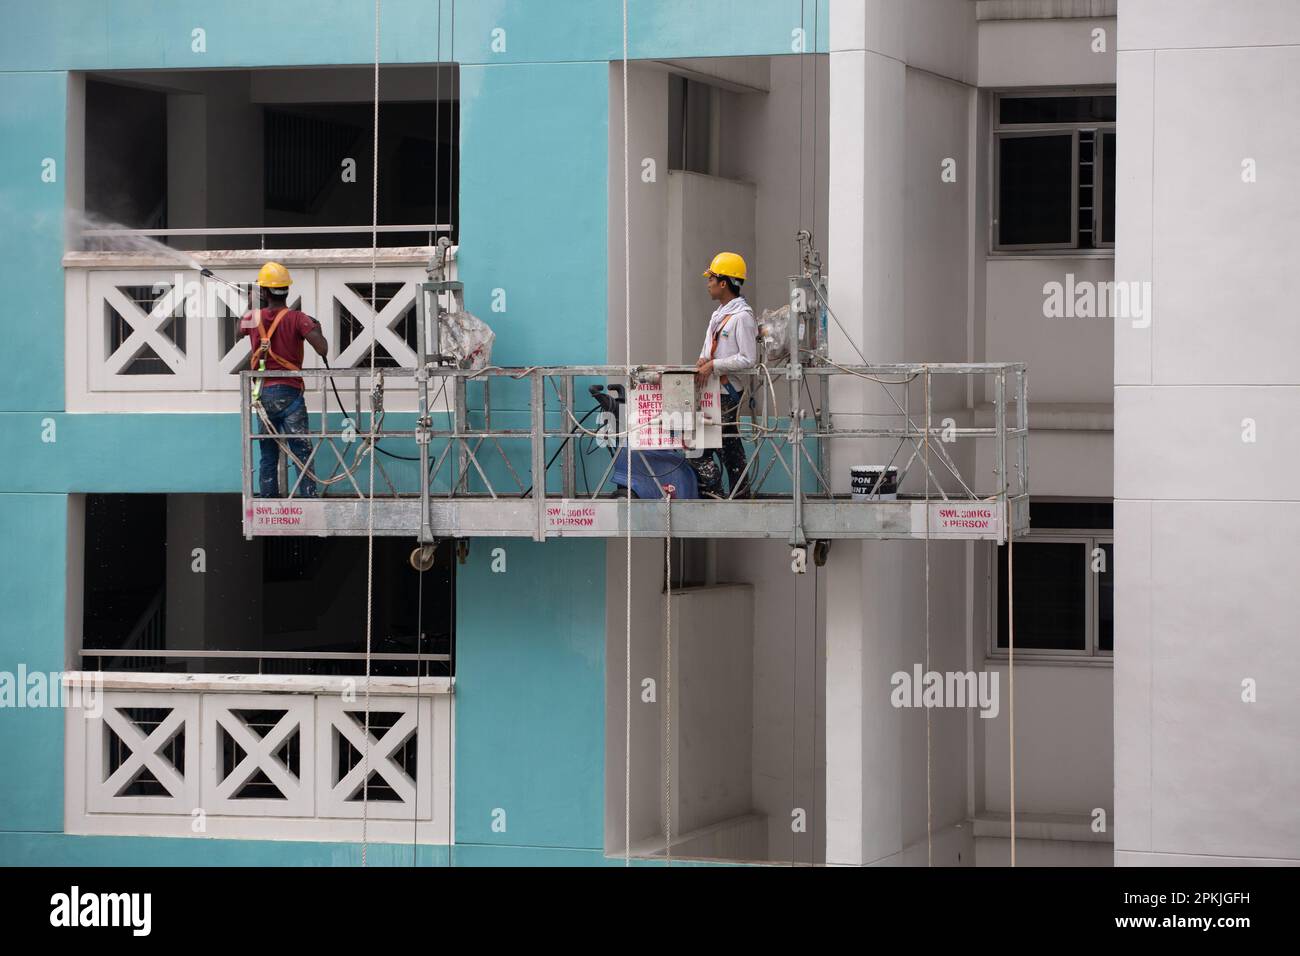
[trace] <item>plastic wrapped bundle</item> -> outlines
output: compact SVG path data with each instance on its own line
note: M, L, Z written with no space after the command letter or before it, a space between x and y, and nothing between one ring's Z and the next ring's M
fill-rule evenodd
M471 313L455 311L442 316L442 332L441 353L453 357L460 368L478 370L489 366L495 334L488 325Z
M764 310L758 321L759 338L764 348L768 362L778 361L788 357L791 338L790 319L790 308L788 304L774 310Z

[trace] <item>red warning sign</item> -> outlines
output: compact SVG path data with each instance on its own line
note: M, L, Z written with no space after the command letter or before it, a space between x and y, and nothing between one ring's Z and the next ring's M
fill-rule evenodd
M290 503L269 503L265 504L256 504L250 507L246 513L254 530L265 529L285 529L302 528L304 521L304 509L301 505Z
M1001 524L1001 511L996 502L949 502L930 502L929 507L929 533L936 536L985 538L998 535ZM926 532L926 511L918 507L913 513L913 533L918 535Z

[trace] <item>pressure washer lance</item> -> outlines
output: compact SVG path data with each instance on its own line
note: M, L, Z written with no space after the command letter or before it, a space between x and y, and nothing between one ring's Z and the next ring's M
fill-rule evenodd
M200 275L203 277L216 280L236 289L243 289L240 285L217 275L209 268L204 267L200 271Z

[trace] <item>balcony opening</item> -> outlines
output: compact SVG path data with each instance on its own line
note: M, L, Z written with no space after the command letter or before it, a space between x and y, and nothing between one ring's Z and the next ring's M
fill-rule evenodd
M119 71L87 73L84 86L84 229L133 229L132 236L80 236L82 250L150 251L153 242L183 250L342 248L369 247L372 204L373 73L369 67L339 67L204 71ZM455 66L385 66L380 73L378 189L379 246L427 245L440 234L457 241L459 107Z
M238 674L361 675L364 671L366 608L366 543L356 538L276 537L245 541L240 534L239 496L170 494L90 494L85 496L82 667L87 670ZM454 674L455 562L450 541L439 546L433 567L422 575L408 564L411 545L407 539L375 539L371 674L416 677L417 631L424 636L418 643L420 677L446 677ZM276 723L268 715L249 712L244 722L253 729ZM298 759L291 739L279 755L290 770ZM142 713L139 720L157 725L161 716ZM246 796L257 796L256 785Z

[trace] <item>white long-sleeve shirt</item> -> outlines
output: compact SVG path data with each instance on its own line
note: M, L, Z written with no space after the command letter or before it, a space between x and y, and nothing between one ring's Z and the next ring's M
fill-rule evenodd
M757 322L752 309L742 295L714 310L709 323L700 356L707 359L712 356L715 371L722 375L736 370L750 368L757 364ZM716 351L713 344L715 333L718 337Z

